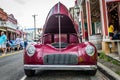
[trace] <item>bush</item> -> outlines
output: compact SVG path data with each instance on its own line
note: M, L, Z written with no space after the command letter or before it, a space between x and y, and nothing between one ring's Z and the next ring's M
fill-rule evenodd
M104 52L100 52L99 55L99 56L100 59L104 59L105 57L105 53Z

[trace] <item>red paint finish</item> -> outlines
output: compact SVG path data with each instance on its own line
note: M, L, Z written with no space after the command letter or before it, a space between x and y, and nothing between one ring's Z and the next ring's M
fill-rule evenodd
M61 41L67 43L67 34L61 34ZM54 38L54 42L59 42L59 35L57 34L55 34Z
M82 34L83 39L85 39L85 35L84 32L85 34L84 25L84 16L82 11L81 10L81 15L82 27L82 32L83 36Z
M66 9L64 5L63 7L63 4L59 3L57 4L52 8L52 12L50 12L49 14L50 14L47 18L48 18L44 26L43 34L41 38L42 38L42 43L32 44L35 48L36 49L34 54L33 56L29 56L27 52L27 48L25 49L24 54L24 64L33 64L37 65L35 64L43 65L43 60L45 55L52 54L73 54L77 56L78 61L78 65L87 65L91 64L92 65L96 65L97 63L97 51L95 47L92 43L88 42L80 43L79 42L78 38L79 39L77 35L78 31L75 29L78 25L74 22L72 20L69 16L68 10L66 11L67 7ZM58 30L58 24L55 20L58 20L54 17L58 15L61 15L59 16L63 16L64 19L60 18L62 19L60 23L62 24L61 29L62 30L64 31L61 31L61 36L60 34L61 42L63 43L67 43L67 45L65 47L61 48L55 48L57 47L53 46L53 43L59 42L59 36L58 38L59 34L58 36L59 33L55 30ZM95 48L94 55L92 56L87 55L86 51L85 50L85 49L87 45L90 45L94 47ZM61 7L60 8L60 13L57 13L58 10L57 9L58 5L62 5L58 7ZM51 23L51 21L55 21L56 22ZM54 15L55 14L58 14L56 15ZM53 14L52 16L52 14L53 12ZM65 21L67 22L64 22ZM64 30L65 29L67 30Z
M103 10L103 12L104 20L103 18L104 22L104 27L105 35L108 36L108 26L107 22L108 24L107 19L107 15L106 6L107 8L105 0L102 0L103 8L102 6Z
M91 17L90 6L90 2L87 1L87 7L88 11L87 16L88 14L87 20L88 18L88 34L91 35L92 34L91 21Z
M52 33L50 32L57 33L58 33L58 14L60 14L61 18L60 19L62 23L61 22L61 26L62 30L60 31L65 32L66 32L66 30L70 32L75 32L71 29L74 29L76 33L77 31L78 33L78 24L76 24L73 20L73 19L70 15L69 11L68 10L63 4L59 3L60 4L56 4L50 11L46 19L45 24L43 28L43 32L45 32L42 34L48 33Z
M85 49L87 45L91 45L95 47L94 48L96 47L92 44L88 42L86 42L84 43L79 44L79 52L80 50L79 55L79 65L82 65L85 64L83 65L87 64L85 65L95 64L93 65L97 64L97 51L96 48L93 56L86 55L88 54L86 52ZM81 61L80 58L84 59Z
M37 45L34 45L36 49L35 54L32 56L31 57L29 56L28 55L26 50L24 50L24 64L43 64L43 58L42 60L43 55L42 52L43 48L41 47L44 45L39 44L35 44ZM27 49L27 48L26 47L26 49Z
M71 44L65 48L61 49L61 51L58 50L60 49L55 48L49 44L45 45L37 45L37 44L35 45L39 47L36 47L36 51L34 55L31 57L28 56L26 51L25 49L24 60L24 64L43 64L43 57L48 54L66 54L67 53L72 54L76 54L78 57L78 61L79 63L77 64L82 65L88 65L93 64L94 66L97 62L97 52L96 47L95 50L94 55L92 57L88 55L87 54L85 51L85 49L87 45L91 45L95 47L93 44L92 44L88 42L84 43L78 44ZM80 59L80 57L84 60L80 61L79 57Z

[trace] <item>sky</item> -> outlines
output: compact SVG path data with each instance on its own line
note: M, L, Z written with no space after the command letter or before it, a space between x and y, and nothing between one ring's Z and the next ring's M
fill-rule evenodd
M42 28L45 22L45 20L50 10L56 3L60 2L63 3L69 10L69 7L73 7L74 5L75 0L0 0L0 8L1 8L8 14L13 14L14 16L17 20L19 25L23 27L24 28L32 28L34 25L34 18L31 16L35 14L36 16L37 14L36 19L36 27L38 28Z

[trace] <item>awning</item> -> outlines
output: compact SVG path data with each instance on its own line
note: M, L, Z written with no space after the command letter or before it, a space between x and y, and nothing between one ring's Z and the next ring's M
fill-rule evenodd
M18 30L16 30L16 33L20 35L26 35L26 33L22 31Z
M23 32L24 35L27 35L25 34L27 33Z
M22 35L22 31L18 30L16 30L16 33Z
M6 29L4 29L0 28L1 31L6 31Z
M13 32L17 32L13 29L7 28L7 31Z

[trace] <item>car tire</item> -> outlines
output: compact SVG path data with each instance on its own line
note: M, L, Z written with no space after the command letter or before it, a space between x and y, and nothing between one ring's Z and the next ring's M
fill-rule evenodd
M28 70L24 69L24 71L28 78L29 77L36 75L35 74L35 70Z
M98 69L94 70L90 70L88 71L89 75L94 76L96 74L97 70Z

